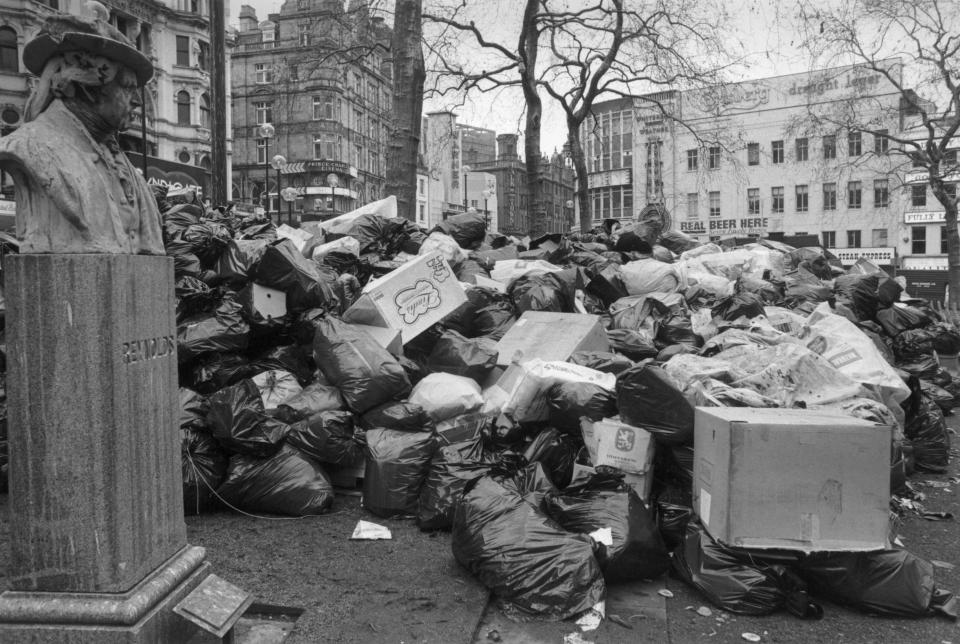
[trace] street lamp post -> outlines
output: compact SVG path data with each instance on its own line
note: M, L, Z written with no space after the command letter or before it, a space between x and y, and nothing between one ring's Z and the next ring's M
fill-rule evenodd
M279 225L281 215L280 200L281 178L281 170L286 164L286 158L282 155L278 154L271 158L270 165L276 170L278 198L277 207L277 220Z
M469 165L463 165L462 170L464 179L463 186L463 204L464 210L465 212L468 206L467 181L468 175L472 170Z
M573 200L566 200L565 205L568 210L568 226L572 229L573 226L572 211L575 205ZM582 234L585 231L581 231Z
M483 191L482 194L484 201L484 211L485 227L489 228L489 220L488 199L493 195L493 191L488 188Z
M297 197L297 190L292 187L287 187L282 190L280 194L284 200L288 205L288 223L293 226L293 215L292 206Z
M262 195L262 201L264 208L265 215L269 218L269 203L267 199L267 195L269 179L269 155L270 139L275 135L275 127L269 123L264 123L259 126L258 130L259 136L265 140L265 157L264 166L265 180L264 189Z

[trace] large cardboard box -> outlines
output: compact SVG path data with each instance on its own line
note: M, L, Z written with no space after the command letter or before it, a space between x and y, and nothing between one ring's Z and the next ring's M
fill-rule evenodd
M403 342L407 343L467 301L465 293L449 265L438 250L416 258L385 275L369 282L364 288L361 297L343 315L344 321L400 330Z
M396 329L354 323L353 326L366 332L382 347L395 356L400 356L403 351L401 335L400 331Z
M851 417L813 410L697 407L695 415L694 508L709 533L720 542L739 547L792 549L806 551L866 551L888 547L889 520L891 427Z
M599 316L582 314L539 311L526 311L506 333L499 342L497 347L499 352L498 365L507 366L516 359L520 362L536 359L547 361L566 361L572 353L579 351L610 351L610 345Z

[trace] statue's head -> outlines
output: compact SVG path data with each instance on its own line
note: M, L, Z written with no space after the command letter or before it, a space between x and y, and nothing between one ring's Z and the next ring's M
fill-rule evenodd
M128 39L108 22L109 14L101 3L89 0L84 7L84 16L59 15L47 19L38 35L25 46L23 55L24 65L41 79L28 101L25 118L30 121L45 110L55 97L95 114L112 129L119 130L125 127L130 116L139 103L139 89L153 76L153 64L130 43Z

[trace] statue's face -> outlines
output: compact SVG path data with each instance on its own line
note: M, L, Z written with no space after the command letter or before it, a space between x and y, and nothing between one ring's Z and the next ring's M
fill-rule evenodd
M100 101L97 106L98 114L112 127L118 131L125 129L134 110L141 105L139 89L132 72L121 70L112 81L102 88Z

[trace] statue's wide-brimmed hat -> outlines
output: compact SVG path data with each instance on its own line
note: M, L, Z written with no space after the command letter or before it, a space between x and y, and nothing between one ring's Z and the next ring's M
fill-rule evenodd
M118 62L130 68L135 74L139 85L145 85L153 75L154 69L150 60L134 47L128 38L106 21L109 15L103 6L96 2L88 2L86 8L88 16L60 15L47 18L37 36L26 44L23 51L23 61L26 68L37 76L41 75L47 62L55 55L73 51L84 51Z

